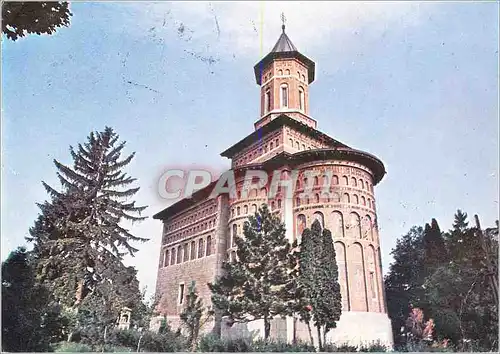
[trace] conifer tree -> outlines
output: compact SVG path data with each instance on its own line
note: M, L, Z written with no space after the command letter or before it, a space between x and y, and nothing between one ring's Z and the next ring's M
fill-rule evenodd
M181 320L188 333L188 338L190 346L191 351L195 351L200 330L206 323L210 318L210 314L205 310L203 306L203 301L199 297L196 288L194 280L189 288L188 293L186 296L186 306L180 315Z
M425 276L428 276L434 272L440 265L445 264L448 260L447 251L442 233L436 220L433 218L430 225L426 224L424 228L423 242L424 254L424 272Z
M135 241L147 242L147 239L136 236L130 233L123 223L140 221L146 219L139 214L147 207L137 207L134 201L127 200L136 194L139 189L129 187L135 180L127 175L123 170L133 159L134 153L122 158L125 141L119 142L119 137L111 128L107 127L101 132L91 132L85 144L79 144L77 149L70 147L73 165L69 167L54 159L62 189L58 191L44 182L42 182L49 195L49 201L39 205L41 212L30 232L29 241L34 243L34 254L37 264L38 280L46 284L52 291L58 301L67 306L79 306L87 295L95 291L97 284L113 284L114 292L119 284L113 282L119 275L115 272L124 272L126 268L122 263L123 256L127 254L133 256L137 250L131 243Z
M235 238L237 249L237 259L232 262L223 262L223 275L217 279L214 283L208 284L212 292L212 301L215 307L220 310L223 316L228 316L232 322L243 323L260 319L264 319L264 335L265 339L269 338L271 320L279 316L284 317L289 312L287 307L288 299L286 288L290 281L290 274L288 257L290 253L291 245L286 238L284 225L277 216L270 213L267 205L263 205L244 225L244 236Z
M307 313L301 313L301 320L306 321L312 319L316 328L318 336L318 346L321 351L329 329L336 328L336 321L340 320L341 310L341 303L340 286L338 282L338 271L331 233L329 230L323 230L321 224L316 220L309 229L304 230L300 247L300 253L299 276L298 281L303 291L304 300L309 303L306 309L310 311L310 315Z

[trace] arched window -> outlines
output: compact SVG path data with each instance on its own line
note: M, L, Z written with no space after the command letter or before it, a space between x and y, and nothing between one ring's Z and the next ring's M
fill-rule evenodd
M302 144L302 150L306 150L305 144Z
M172 265L176 264L176 251L174 247L171 252L171 257L170 264Z
M302 79L305 83L306 79L305 81L305 75L302 75Z
M305 106L304 91L302 87L299 87L299 109L303 111L305 108Z
M283 70L279 69L281 70L278 70L278 75L282 76L283 74Z
M314 178L314 185L317 186L319 185L319 178L320 177L316 176Z
M274 149L273 142L271 142L270 145L270 150L273 150Z
M329 184L329 182L328 175L324 174L326 175L323 175L322 180L323 178L323 186L328 186Z
M244 213L245 215L248 214L248 207L246 204L244 207Z
M364 186L364 182L361 178L360 180L360 185L361 189L362 189L366 188Z
M253 214L257 213L257 205L256 204L252 204L252 213L255 213Z
M353 195L354 201L355 204L359 204L359 199L357 195L355 194Z
M339 183L339 181L338 176L334 175L332 178L332 182L334 185L338 185Z
M279 139L277 139L279 138L275 139L275 144L277 148L279 145Z
M163 263L163 267L167 267L169 264L169 251L167 250L164 251Z
M300 73L301 72L297 71L297 76L300 81L301 76L300 78Z
M285 75L290 75L290 70L288 69L285 70Z
M299 150L300 150L300 144L297 140L296 142L296 149Z
M343 198L343 202L346 203L350 203L350 198L349 194L345 193Z
M287 108L288 106L288 86L287 84L283 84L280 86L281 106L283 108Z
M362 196L361 199L362 205L365 206L366 206L366 200L364 196Z
M343 185L348 185L348 177L347 176L343 176L342 178L343 182Z
M240 213L240 207L237 207L237 214L239 217Z
M187 242L185 245L184 243L183 252L183 261L186 262L189 260L189 254L188 249L189 245Z
M177 264L180 264L182 260L182 246L178 246L177 251Z
M320 198L318 193L316 193L315 196L315 202L317 205L320 201Z
M358 214L354 212L350 212L349 229L349 237L354 238L360 239L361 237L361 222L360 218Z
M296 199L296 206L299 207L300 205L300 199L298 196Z
M356 187L357 185L357 181L355 177L353 177L352 176L351 181L352 186Z
M344 237L344 223L342 213L339 211L334 211L332 214L332 221L333 227L331 231L332 231L333 237L340 238Z
M211 254L212 245L212 241L211 236L209 236L207 237L206 252L206 256L210 256Z
M204 241L203 239L199 239L198 248L198 258L202 258L204 256L203 251L204 253Z
M237 233L237 225L235 224L233 224L232 231L233 231L232 234L231 243L231 247L234 247L236 244L235 240Z
M195 242L196 241L192 241L191 243L190 250L190 260L194 260L195 258L196 253L194 252L196 252L195 247L196 247Z
M294 144L293 143L293 139L290 138L289 140L290 146L294 147L293 146Z

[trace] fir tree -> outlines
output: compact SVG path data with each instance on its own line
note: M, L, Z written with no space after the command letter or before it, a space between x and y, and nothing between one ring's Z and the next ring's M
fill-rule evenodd
M146 219L139 214L147 207L137 207L134 201L127 200L136 194L139 188L128 188L135 180L122 171L133 159L134 153L122 158L125 142L118 142L119 136L108 126L103 132L90 133L85 145L78 144L77 150L70 146L70 153L73 159L73 166L67 166L56 160L54 162L63 189L59 191L43 182L51 200L39 205L41 213L30 230L30 235L27 239L35 244L33 251L37 265L37 273L38 281L45 284L60 302L66 306L79 307L88 295L96 291L97 287L101 287L99 296L110 291L120 295L120 285L127 287L116 279L129 277L130 273L121 261L126 254L133 256L137 250L131 243L135 241L147 242L147 239L132 235L122 223L140 221ZM131 296L124 290L123 298ZM134 271L132 277L136 280Z
M264 336L266 340L270 336L270 321L277 316L283 317L288 313L286 288L290 282L289 262L288 257L292 245L286 239L284 225L277 216L271 214L267 206L263 205L244 225L244 237L236 236L237 258L234 262L224 262L223 267L223 275L208 287L212 290L212 301L215 307L220 310L223 316L228 316L232 321L242 323L260 319L264 319Z

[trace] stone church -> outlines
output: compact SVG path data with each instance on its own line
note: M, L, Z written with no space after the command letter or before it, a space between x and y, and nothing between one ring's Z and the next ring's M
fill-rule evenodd
M206 284L214 281L221 271L222 262L236 258L234 236L242 234L243 225L249 215L264 203L285 222L287 237L291 242L300 237L303 229L309 227L316 218L332 232L339 272L343 309L337 328L330 331L328 335L330 342L356 344L378 341L392 346L392 331L387 312L382 273L381 257L374 188L385 175L384 165L378 158L366 152L355 149L319 131L316 120L309 115L309 85L315 80L315 63L297 50L287 35L283 24L281 34L272 51L254 66L255 79L260 88L260 117L254 124L255 130L220 154L231 160L231 169L235 172L237 195L232 198L228 194L212 195L213 183L157 213L154 218L162 221L163 228L156 287L157 308L174 330L180 325L179 315L185 304L189 286L194 280L198 292L206 306L210 306L210 292ZM267 186L242 197L243 172L248 169L270 171L280 170L285 176L292 171L300 171L292 199L281 190L270 198ZM291 341L295 338L305 340L309 339L306 325L292 318L274 319L271 328L271 337ZM230 326L222 320L221 331L223 337L250 335L263 335L263 323L258 321ZM312 197L300 195L308 183L312 185ZM313 171L317 175L312 182L306 180L305 171ZM214 322L206 325L205 331L210 331ZM158 325L158 320L152 323L153 328Z

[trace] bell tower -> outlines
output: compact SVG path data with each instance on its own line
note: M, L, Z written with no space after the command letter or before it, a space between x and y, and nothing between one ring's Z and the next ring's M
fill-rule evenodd
M254 66L254 70L257 84L261 86L260 105L261 109L260 118L255 124L255 129L258 129L280 115L285 114L313 128L317 126L316 121L309 116L309 85L314 81L315 69L315 63L300 53L291 41L285 32L285 19L282 14L282 32L278 40L270 53L265 56L261 61Z

